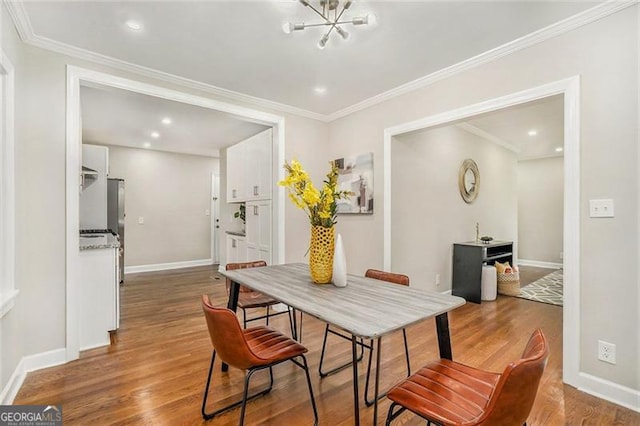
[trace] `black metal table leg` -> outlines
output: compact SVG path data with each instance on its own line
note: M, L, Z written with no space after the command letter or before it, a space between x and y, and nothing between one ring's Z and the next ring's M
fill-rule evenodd
M230 279L229 299L228 300L227 308L235 312L237 311L237 305L240 287L240 285ZM225 372L228 371L228 366L226 363L222 363L221 367L221 371Z
M358 344L357 343L356 336L352 334L352 360L353 374L354 408L354 422L357 426L360 424L359 413L359 394L358 385L357 348Z
M381 349L381 339L379 336L377 340L376 363L376 370L375 387L374 385L375 391L374 403L373 426L377 425L378 404L379 386L380 367Z
M448 316L446 312L435 317L439 349L441 358L444 359L452 360L452 353L448 320Z

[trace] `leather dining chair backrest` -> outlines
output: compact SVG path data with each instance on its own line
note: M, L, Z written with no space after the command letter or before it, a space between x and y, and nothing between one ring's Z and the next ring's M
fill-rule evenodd
M522 356L518 361L512 362L506 366L499 380L483 417L478 425L504 425L508 424L521 425L525 423L533 405L541 378L548 358L548 345L542 332L539 328L531 336Z
M266 262L262 260L258 261L246 262L231 263L226 264L226 270L233 270L267 266ZM240 286L240 292L253 292L253 290L242 286ZM226 284L227 292L231 291L230 290L230 281L227 277Z
M383 281L389 282L406 286L409 286L409 277L406 275L377 270L375 269L368 269L365 273L365 277L371 278Z
M245 370L251 367L262 364L264 360L256 357L248 346L245 336L236 315L230 310L226 308L216 308L212 306L208 296L203 294L202 299L202 304L212 345L222 361L238 369Z

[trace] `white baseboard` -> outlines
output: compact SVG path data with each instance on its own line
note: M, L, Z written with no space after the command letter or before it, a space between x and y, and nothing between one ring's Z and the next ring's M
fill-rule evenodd
M439 293L443 294L450 295L452 294L452 290L450 289L448 290L446 290Z
M37 370L66 363L66 349L58 349L50 351L23 357L17 365L8 382L2 390L0 397L0 405L8 405L12 404L28 373Z
M518 259L517 264L517 265L538 267L552 269L560 269L564 266L563 265L562 263L558 263L539 261L522 259Z
M598 377L585 373L579 372L580 381L580 385L577 389L581 391L599 398L638 412L640 412L640 390L635 390Z
M125 267L125 274L134 273L147 272L167 270L184 268L191 267L212 265L213 263L212 259L204 259L187 261L175 262L159 264L153 264L134 266Z

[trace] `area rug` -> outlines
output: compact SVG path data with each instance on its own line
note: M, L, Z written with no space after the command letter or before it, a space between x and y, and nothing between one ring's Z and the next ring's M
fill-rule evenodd
M549 304L563 306L563 271L561 269L555 271L520 289L520 295L518 297L530 300Z

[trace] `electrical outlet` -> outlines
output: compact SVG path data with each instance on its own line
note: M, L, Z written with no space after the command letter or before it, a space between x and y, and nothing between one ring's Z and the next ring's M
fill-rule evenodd
M598 340L598 359L605 362L612 364L616 364L616 345L614 344Z
M435 279L435 284L436 286L440 286L440 274L436 274Z

